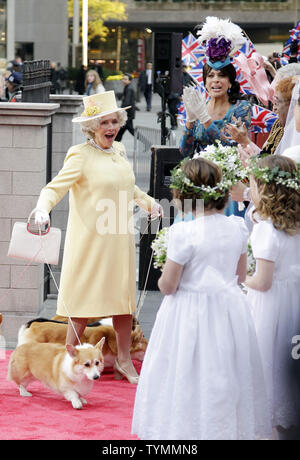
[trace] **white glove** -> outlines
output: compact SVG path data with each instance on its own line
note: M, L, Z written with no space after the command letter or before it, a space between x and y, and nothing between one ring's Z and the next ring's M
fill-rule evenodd
M200 93L200 92L193 87L189 87L184 89L187 90L183 92L183 98L186 110L187 116L187 121L194 121L198 119L202 125L212 119L208 113L205 98Z
M190 106L191 105L190 103L193 93L194 95L195 90L191 87L184 87L182 97L184 105L186 112L186 121L189 122L194 122L197 118Z
M42 225L50 222L50 217L47 211L46 211L42 209L39 209L35 211L35 224L37 224Z
M161 205L157 203L155 203L151 209L150 214L151 221L152 220L154 220L161 216L163 219L164 215L163 209Z

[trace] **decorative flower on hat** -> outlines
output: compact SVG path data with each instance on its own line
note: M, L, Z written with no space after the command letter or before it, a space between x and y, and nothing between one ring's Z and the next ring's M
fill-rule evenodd
M87 105L81 115L83 117L91 117L99 114L100 112L101 114L101 104L97 104L97 105L92 101L88 101Z
M208 56L210 63L220 62L224 62L228 65L229 56L236 48L240 48L246 41L246 39L241 28L237 25L233 23L228 19L220 19L216 17L208 16L206 20L198 34L201 42L206 44L206 55Z
M227 41L223 36L221 39L216 38L212 38L208 41L206 54L212 62L213 61L224 61L230 52L231 50L231 40Z

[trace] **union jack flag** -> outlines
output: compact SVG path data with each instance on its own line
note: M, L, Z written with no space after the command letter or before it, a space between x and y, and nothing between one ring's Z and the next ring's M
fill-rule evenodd
M197 82L199 86L202 93L205 92L205 88L203 80L203 67L206 61L206 58L202 59L204 60L198 62L198 64L193 67L193 65L188 71L189 75Z
M298 45L298 56L297 58L299 62L300 60L300 20L295 27L288 32L290 32L290 36L288 40L286 42L283 48L283 53L284 57L289 57L290 55L290 46L293 40L299 40Z
M251 87L251 86L248 82L248 81L243 75L241 70L238 66L234 65L234 66L236 70L236 78L240 85L241 94L242 93L248 95L253 95L255 94Z
M255 133L269 133L274 123L277 119L277 115L273 112L265 108L261 107L257 105L253 105L252 108L252 113L251 126L250 130Z
M235 55L239 55L241 53L245 54L248 58L251 57L254 52L256 52L255 48L252 42L248 39L247 40L242 46L235 54Z
M190 33L182 40L182 61L183 61L185 65L191 65L191 63L198 63L205 55L205 49L200 43L193 35L194 34Z
M278 58L281 65L284 66L288 64L289 64L289 60L288 59L284 57L279 57L281 58Z

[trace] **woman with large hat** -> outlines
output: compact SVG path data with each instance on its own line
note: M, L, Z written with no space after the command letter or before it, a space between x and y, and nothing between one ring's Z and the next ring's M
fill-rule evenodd
M160 214L161 208L154 200L135 185L135 177L131 166L127 159L124 145L114 141L119 130L126 120L128 107L118 108L113 90L83 98L85 110L80 117L75 118L72 122L81 123L82 132L87 136L87 142L69 148L63 167L55 178L42 189L37 205L36 222L43 223L49 220L49 212L70 190L69 205L69 217L66 235L57 310L59 315L72 317L68 324L67 343L75 344L84 331L89 317L112 316L117 339L118 355L115 364L115 372L117 377L125 376L130 383L137 383L138 377L130 357L130 342L132 323L132 316L136 307L136 277L134 232L132 215L133 201L155 217Z
M250 126L252 114L251 104L242 98L240 91L240 86L236 78L236 71L231 61L231 55L235 49L243 45L246 40L240 27L228 20L224 20L214 17L207 17L199 35L199 40L206 46L206 62L203 68L203 80L208 97L207 101L194 87L184 88L183 99L186 112L186 126L180 142L180 150L183 157L190 156L196 150L201 150L210 144L214 144L219 139L223 145L237 144L227 135L226 128L231 123L245 126L247 130Z

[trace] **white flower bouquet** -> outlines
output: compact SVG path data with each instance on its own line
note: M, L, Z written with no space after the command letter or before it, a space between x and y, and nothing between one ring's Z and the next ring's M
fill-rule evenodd
M232 186L247 177L247 172L242 163L240 159L237 147L233 146L223 146L219 140L217 140L217 145L209 145L203 150L199 153L194 155L193 158L197 158L201 157L211 161L217 164L221 168L223 175L223 180Z
M247 177L247 172L242 163L240 159L237 147L233 146L223 146L219 140L216 140L217 145L209 145L203 150L201 152L194 155L193 158L197 158L201 157L211 161L215 163L219 166L222 171L222 182L227 190L236 184ZM241 211L244 206L242 202L242 207Z
M166 261L169 233L169 227L164 227L164 228L160 230L157 234L156 238L152 241L151 247L153 251L153 257L154 261L153 264L154 268L158 268L162 271Z

